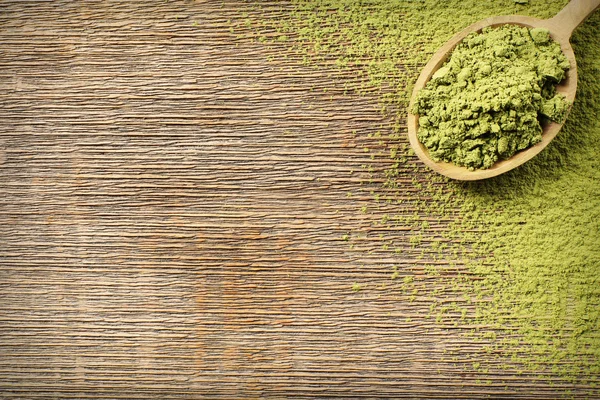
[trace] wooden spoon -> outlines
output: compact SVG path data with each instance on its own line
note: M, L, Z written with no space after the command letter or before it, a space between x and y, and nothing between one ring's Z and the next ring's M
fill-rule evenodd
M572 32L578 26L595 10L600 6L600 0L573 0L552 18L544 20L525 16L500 16L488 18L471 25L457 34L442 46L433 56L423 69L416 83L413 91L409 110L411 109L417 93L422 89L436 71L442 66L457 44L472 32L480 32L484 27L511 24L523 26L530 28L540 27L548 29L553 40L559 43L570 64L570 68L566 73L566 77L557 87L557 91L565 96L568 102L572 104L575 98L577 83L577 68L574 53L569 41ZM542 141L531 147L517 153L511 158L497 162L489 169L471 171L464 167L444 162L436 162L430 158L428 150L417 138L418 124L418 116L408 112L408 136L412 147L419 158L436 172L457 180L479 180L496 176L512 169L526 162L542 151L561 129L562 124L551 122L543 126Z

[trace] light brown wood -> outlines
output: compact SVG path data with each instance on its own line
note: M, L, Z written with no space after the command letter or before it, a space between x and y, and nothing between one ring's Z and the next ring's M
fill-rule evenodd
M470 33L481 31L484 27L514 24L531 28L542 27L549 29L552 38L559 43L571 66L567 72L565 78L557 87L557 91L565 96L568 101L572 104L575 99L577 84L577 66L575 56L570 43L570 37L574 29L579 25L593 12L600 6L600 0L573 0L552 18L545 20L520 15L491 17L475 23L458 33L442 46L433 56L423 69L414 87L411 102L411 107L417 93L422 89L432 76L444 63L457 45ZM438 173L457 180L479 180L493 177L518 167L540 153L554 138L562 128L562 124L552 122L543 126L542 141L534 146L519 152L509 159L497 162L489 169L471 171L467 168L444 162L436 162L431 158L427 149L417 138L418 126L418 116L409 112L407 123L409 141L416 154L425 164Z
M0 398L7 399L309 399L411 398L416 399L557 399L569 389L572 398L593 398L596 389L545 371L529 371L500 349L485 353L486 343L464 334L484 327L427 317L433 302L459 306L473 315L477 302L429 277L424 270L434 268L449 279L480 279L454 260L451 240L444 238L457 210L433 216L417 203L436 204L426 187L432 174L415 156L399 167L398 188L381 189L386 170L395 164L388 156L372 160L363 147L389 152L374 135L394 122L381 116L377 96L356 95L358 68L337 74L334 69L306 67L284 44L269 46L256 40L255 28L247 27L245 13L253 20L285 18L293 11L293 4L279 0L45 1L0 0ZM439 254L409 241L416 229L409 224L381 225L383 216L416 215L447 248ZM403 291L403 277L413 275L422 288L412 301ZM400 204L375 203L370 191L405 201ZM448 185L439 185L441 198L452 194ZM401 276L391 281L392 266L398 266ZM359 293L351 291L354 281L363 285ZM373 181L363 168L363 164L373 169ZM391 144L409 145L405 136ZM476 371L472 363L479 363L488 370ZM393 241L388 252L381 247ZM351 231L348 243L341 238Z

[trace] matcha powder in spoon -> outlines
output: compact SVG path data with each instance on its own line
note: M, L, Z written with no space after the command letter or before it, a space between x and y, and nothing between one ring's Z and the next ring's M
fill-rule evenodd
M540 123L549 120L561 123L565 119L569 104L562 95L556 92L556 86L565 76L570 64L558 44L551 39L548 31L541 28L531 29L514 25L506 25L495 28L486 28L480 33L470 34L456 47L445 64L436 71L428 83L417 95L411 112L419 115L418 139L428 149L434 161L443 161L466 167L471 170L489 168L499 160L508 159L516 153L540 142L542 137L542 128Z

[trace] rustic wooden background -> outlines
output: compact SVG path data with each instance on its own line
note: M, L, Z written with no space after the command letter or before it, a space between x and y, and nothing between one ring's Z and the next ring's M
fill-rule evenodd
M487 375L468 367L482 356L480 344L460 336L461 328L442 329L426 317L428 301L404 301L389 279L391 263L415 265L444 262L418 259L416 250L407 247L401 259L389 259L376 238L360 242L361 251L352 250L341 238L346 232L369 232L373 217L359 212L369 193L359 190L364 162L384 169L390 162L371 160L359 141L388 123L377 110L377 98L318 89L335 87L343 77L302 66L294 60L267 61L286 47L268 47L231 33L231 24L250 3L227 1L15 1L0 1L0 392L2 398L216 398L299 397L550 398L569 388L577 396L586 390L558 380L553 388L535 374L516 374L492 369ZM411 180L428 181L428 173L421 169L398 178L409 196L419 196ZM351 290L354 281L364 286L358 293ZM401 239L405 231L386 232ZM282 2L263 2L266 9ZM441 229L449 222L433 220ZM407 202L402 212L414 212Z

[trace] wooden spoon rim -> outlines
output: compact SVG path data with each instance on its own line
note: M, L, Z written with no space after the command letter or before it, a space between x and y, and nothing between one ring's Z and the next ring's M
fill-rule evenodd
M418 125L418 116L410 113L416 95L420 89L424 87L431 77L443 64L456 46L460 42L469 34L473 32L480 32L484 27L511 24L523 26L530 28L541 27L549 29L552 39L559 43L570 64L564 80L557 87L557 91L565 96L570 104L567 115L574 101L577 84L577 68L574 52L569 42L569 38L556 34L560 31L554 27L552 20L544 20L525 16L513 15L511 16L501 16L489 18L476 22L455 35L436 52L425 66L415 84L411 98L407 121L408 135L411 146L419 158L427 165L435 171L450 178L458 180L479 180L494 177L517 167L528 161L542 151L554 138L560 130L563 124L551 122L543 126L542 141L531 147L517 153L508 159L496 162L491 168L471 171L467 168L444 162L436 162L431 158L427 149L419 141L417 137Z

